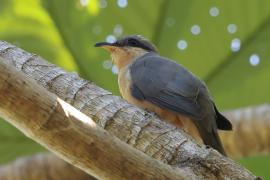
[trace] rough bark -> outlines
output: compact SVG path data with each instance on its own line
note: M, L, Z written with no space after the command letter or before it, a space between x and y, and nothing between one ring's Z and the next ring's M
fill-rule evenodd
M127 102L116 96L112 96L108 91L102 89L91 83L79 78L76 73L68 73L60 68L45 61L38 56L26 52L12 45L5 42L0 42L0 56L8 63L14 66L18 69L37 81L41 85L50 91L54 93L96 121L101 126L125 142L158 160L171 165L182 169L193 177L200 179L251 179L256 178L252 174L229 159L221 155L214 150L197 144L187 135L182 131L163 121L151 114L128 104Z
M121 141L117 138L111 135L106 131L98 126L93 120L45 89L21 72L17 71L13 66L6 64L0 59L0 116L12 124L20 130L27 136L33 139L58 155L70 163L78 167L97 178L102 179L114 180L137 179L172 179L170 180L187 178L187 173L179 169L174 169L170 166L150 157L138 150Z
M232 122L234 126L234 131L231 133L222 132L221 135L223 142L229 154L235 157L243 157L258 154L269 154L270 144L270 130L270 105L265 104L263 105L243 108L225 112L225 114ZM51 153L39 154L25 158L21 158L10 164L0 167L0 179L10 180L17 179L21 179L34 180L38 179L43 180L55 180L71 178L70 179L92 180L93 178L77 168L56 157L56 156Z
M243 108L223 113L232 121L233 125L233 131L228 133L229 132L220 131L221 138L226 150L230 156L237 157L243 157L261 154L261 155L270 154L270 106L268 103L263 105Z
M38 154L31 156L17 159L17 160L9 164L0 167L0 179L3 180L16 180L14 179L21 180L64 180L69 179L73 180L77 179L82 180L95 180L95 178L89 175L83 171L68 163L59 158L51 153Z

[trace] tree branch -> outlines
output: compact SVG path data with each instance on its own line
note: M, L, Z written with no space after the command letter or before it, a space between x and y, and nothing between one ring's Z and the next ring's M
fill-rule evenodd
M249 172L229 159L221 155L214 150L197 144L187 135L182 131L165 122L160 120L155 116L130 105L125 101L98 87L93 84L81 79L75 73L68 73L36 56L33 55L4 42L0 42L0 56L3 57L5 62L14 66L18 69L37 81L41 85L68 102L92 118L102 127L106 127L107 130L125 142L153 157L163 162L182 169L191 177L202 179L222 179L226 178L237 179L254 179L255 177Z
M86 172L100 179L128 179L132 178L141 179L184 179L180 173L187 174L179 170L174 170L169 166L162 163L129 146L96 125L94 121L48 91L40 86L10 65L6 64L0 58L0 95L0 116L1 116L20 130L26 135L60 156L68 162L80 168Z
M220 133L222 140L226 150L231 156L238 157L243 157L261 154L270 154L270 107L269 103L264 105L243 108L231 111L225 112L225 116L232 121L233 125L233 131L228 133L229 132L221 131Z
M232 122L234 126L234 131L231 133L221 132L221 136L228 153L236 157L248 156L258 154L269 154L270 148L270 143L269 139L270 135L268 130L270 129L270 105L268 104L257 106L238 109L231 111L225 112L225 114ZM73 179L90 180L95 179L82 171L69 164L50 153L45 154L40 154L24 158L21 158L10 164L0 167L0 179L22 179L35 180L37 179L43 180L51 179L49 180L68 179L66 178Z
M50 180L69 179L92 180L96 180L95 178L87 174L86 173L70 164L67 163L61 159L51 153L45 153L41 154L38 154L31 156L17 159L17 160L7 165L0 166L0 180L12 180L17 179L24 180L22 179L29 180Z

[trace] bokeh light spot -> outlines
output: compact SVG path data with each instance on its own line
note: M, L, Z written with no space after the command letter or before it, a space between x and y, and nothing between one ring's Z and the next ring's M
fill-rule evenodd
M201 29L199 25L193 25L191 28L191 33L194 35L199 35L201 31Z
M114 35L118 37L122 35L123 31L123 29L121 25L119 24L115 25L115 26L113 30Z
M126 0L117 0L117 4L120 8L124 8L127 7L128 3L128 1Z
M250 65L253 66L257 66L260 62L260 58L258 54L252 54L249 59Z
M103 61L102 65L104 69L111 69L112 67L112 61L110 60L107 60Z
M240 50L241 46L241 40L237 38L236 38L232 40L231 43L231 50L234 52L236 52Z
M111 69L112 73L114 74L118 74L119 71L116 65L113 65Z
M184 40L179 40L177 44L178 49L183 50L185 50L188 46L187 42Z
M80 0L80 4L83 6L87 6L89 2L89 0Z
M113 43L116 41L116 37L113 35L108 35L106 38L106 42Z
M107 1L105 0L100 0L99 3L100 8L106 8L107 6Z
M229 24L227 27L227 31L231 34L235 33L237 30L237 26L234 24Z
M209 14L213 17L217 17L219 14L219 9L216 7L211 7L209 10Z
M171 17L169 17L165 20L167 21L165 22L167 26L172 27L175 25L175 19Z

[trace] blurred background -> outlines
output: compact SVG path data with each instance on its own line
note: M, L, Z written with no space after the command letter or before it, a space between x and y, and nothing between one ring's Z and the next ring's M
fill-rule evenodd
M220 110L227 110L270 102L270 0L228 0L224 1L212 0L91 0L0 0L0 40L5 40L30 52L35 53L69 71L77 71L82 77L94 82L98 85L119 95L117 84L117 70L111 63L109 54L102 50L93 48L94 42L107 41L113 41L122 36L130 34L141 34L150 40L158 47L160 54L175 60L186 67L206 82ZM6 163L22 156L46 150L41 147L23 135L4 121L0 119L0 164ZM270 156L257 156L236 160L256 174L270 179Z

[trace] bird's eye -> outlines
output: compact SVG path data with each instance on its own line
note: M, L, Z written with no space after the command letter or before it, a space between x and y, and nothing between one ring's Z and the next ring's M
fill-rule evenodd
M128 39L128 45L131 46L138 46L139 45L138 41L134 39L130 39L129 41Z

